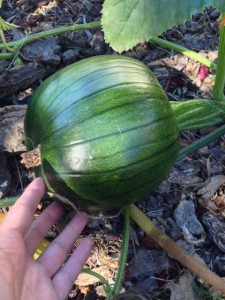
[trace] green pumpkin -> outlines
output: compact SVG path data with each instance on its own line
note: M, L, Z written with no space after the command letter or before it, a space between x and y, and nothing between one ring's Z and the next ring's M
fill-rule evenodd
M35 92L29 104L25 119L25 132L27 149L31 150L40 145L41 159L41 164L36 171L37 175L43 177L49 190L63 197L66 202L88 212L121 208L140 199L158 186L169 172L177 156L179 144L179 134L175 117L165 93L153 74L143 63L127 57L116 55L103 55L81 60L59 71L45 80Z

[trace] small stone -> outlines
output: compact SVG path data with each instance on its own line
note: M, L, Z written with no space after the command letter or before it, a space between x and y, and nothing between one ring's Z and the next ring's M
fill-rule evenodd
M209 213L205 213L203 216L202 220L204 225L206 228L210 236L214 242L220 249L223 252L225 252L225 224L224 220L214 216L213 215Z
M196 216L194 203L192 201L184 200L179 203L174 213L174 217L177 223L184 233L188 241L196 241L195 237L193 236L200 235L204 232L204 228L198 220Z
M173 263L169 258L163 251L152 249L153 250L148 250L143 248L139 248L137 252L135 257L129 262L129 273L131 277L140 277L147 276L149 277L156 276L162 272L163 271L168 270L173 267Z
M64 64L70 64L78 60L79 56L79 50L77 49L70 49L66 51L62 54L62 59Z
M171 171L168 177L168 181L172 183L176 183L181 185L184 186L188 187L189 186L193 186L202 182L202 180L198 175L197 177L194 171L193 173L191 169L190 172L188 172L180 171L180 170L174 167Z
M58 43L58 39L53 37L46 39L42 40L38 40L30 44L24 46L21 51L22 51L23 56L27 59L33 60L35 59L41 61L39 62L47 63L53 65L57 65L59 64L61 60L59 55L61 48L59 44Z
M46 63L44 64L56 65L60 64L61 60L59 55L55 55L50 53L44 53L41 59L41 62Z

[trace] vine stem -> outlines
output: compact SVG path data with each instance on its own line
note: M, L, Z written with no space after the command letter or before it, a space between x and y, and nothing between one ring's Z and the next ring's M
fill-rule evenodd
M92 23L81 24L77 24L69 26L61 27L46 31L34 34L31 35L17 41L12 42L8 42L7 45L10 47L25 45L34 41L45 38L51 36L61 34L68 32L71 32L77 30L81 30L100 29L101 27L101 22L90 22ZM172 49L200 62L210 68L216 68L216 65L210 60L202 56L195 52L171 42L164 40L161 38L156 37L152 37L149 41L161 46ZM0 44L0 50L5 48L4 44Z
M65 32L70 32L78 30L86 30L97 29L101 28L101 23L99 22L91 22L93 23L80 24L76 24L68 26L60 27L56 28L46 31L33 34L17 41L9 42L6 44L10 47L16 47L30 43L35 41L41 39L51 36L62 34L67 33ZM4 44L0 44L0 50L4 49L5 48Z
M225 12L224 14L223 12L222 17L219 42L218 55L217 65L215 83L213 89L213 95L216 100L225 101L224 89L225 83Z
M161 38L156 37L152 37L150 40L150 42L154 43L161 46L174 50L185 55L186 56L199 62L210 68L215 69L216 69L216 64L212 62L212 61L193 51L181 46L176 44L172 42L167 41Z
M93 271L87 268L83 268L81 271L81 273L85 273L89 275L93 276L99 279L103 284L104 290L107 295L110 295L112 291L112 290L107 280L101 275L96 272Z
M130 215L133 219L139 226L145 232L164 250L173 258L192 272L204 280L210 285L217 290L221 291L225 296L225 280L224 280L218 276L199 261L192 257L187 252L182 249L165 234L153 224L149 218L140 210L132 203L129 208Z
M10 52L11 53L0 53L0 60L8 60L9 58L9 60L13 58L14 57L14 53Z
M124 212L124 228L123 241L121 250L121 254L119 264L118 270L114 286L112 292L107 298L107 300L113 300L115 296L116 296L120 293L122 281L123 280L126 263L128 250L129 243L130 229L130 222L129 211L129 207L125 207Z

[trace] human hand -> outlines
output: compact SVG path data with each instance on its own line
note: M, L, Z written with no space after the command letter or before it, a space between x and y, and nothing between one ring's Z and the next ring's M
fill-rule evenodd
M36 178L28 187L23 194L11 208L0 226L0 300L61 300L65 299L69 292L73 283L79 274L90 253L91 247L91 241L87 238L82 241L66 263L65 261L75 241L79 236L87 221L87 217L81 214L77 214L66 227L58 237L53 241L36 261L33 259L33 255L42 240L50 228L57 220L61 216L63 209L59 204L55 202L45 209L35 221L32 220L37 206L44 193L45 189L42 178Z

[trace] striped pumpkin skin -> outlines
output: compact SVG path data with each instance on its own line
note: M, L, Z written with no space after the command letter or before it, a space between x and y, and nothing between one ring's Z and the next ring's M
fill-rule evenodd
M178 152L179 136L176 120L166 95L152 72L142 63L133 59L117 55L103 55L81 60L59 71L45 80L35 92L28 107L25 119L25 132L27 149L32 150L40 144L41 148L41 165L35 173L43 177L49 190L62 196L82 210L95 211L121 208L140 199L158 186L166 176L174 163Z

